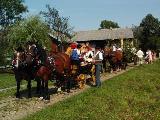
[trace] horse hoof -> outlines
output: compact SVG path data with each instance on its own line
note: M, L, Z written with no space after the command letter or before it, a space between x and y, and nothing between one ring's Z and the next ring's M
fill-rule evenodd
M67 93L70 93L70 90L67 90Z
M43 97L39 97L39 100L43 100Z
M28 95L28 98L32 98L32 96L30 95Z
M62 92L61 87L57 89L57 92L61 92L61 90Z
M21 96L17 96L15 97L19 99L20 97Z
M18 94L16 94L16 98L18 98L19 100L20 96L19 94Z
M44 100L45 105L46 104L50 103L50 100Z
M42 99L46 100L50 100L50 96L46 96Z

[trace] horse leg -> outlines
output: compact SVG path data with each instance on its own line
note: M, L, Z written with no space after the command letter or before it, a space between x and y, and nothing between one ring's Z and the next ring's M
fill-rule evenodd
M117 63L115 63L117 62L113 63L113 70L115 74L117 71Z
M45 80L44 83L44 94L45 92L44 99L46 100L50 100L50 96L48 92L48 80Z
M58 87L57 92L60 93L62 92L62 83L64 78L63 78L61 74L58 74L59 78L58 76L57 85L57 89Z
M17 87L16 98L20 98L20 91L19 93L20 89L20 80L18 78L16 81Z
M121 71L122 69L122 61L120 60L118 60L118 66L117 64L118 68L118 71Z
M113 73L114 66L113 63L109 63L109 72L112 73Z
M71 77L69 75L65 78L67 79L66 84L67 84L66 89L67 87L67 93L69 93L71 88Z
M103 68L105 72L107 72L106 68L106 64L107 60L104 58L103 62L102 60L103 64Z
M29 78L27 87L28 89L28 98L31 98L31 79L30 80Z
M44 81L45 80L41 79L40 84L40 96L43 97L44 97Z
M40 87L41 83L40 85L40 80L37 76L35 79L37 83L36 94L39 94L40 92Z
M39 86L39 97L41 101L44 97L44 80L40 78L38 82L37 80L37 86Z

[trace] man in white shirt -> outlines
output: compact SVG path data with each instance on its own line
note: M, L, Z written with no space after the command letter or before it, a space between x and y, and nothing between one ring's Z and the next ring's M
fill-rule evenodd
M117 50L116 45L115 43L112 47L112 51L116 51Z
M138 60L140 65L142 65L143 58L144 54L142 50L140 49L139 49L136 55L138 56L139 60Z
M102 64L103 57L103 53L101 52L99 47L96 47L96 50L94 58L95 62L96 78L96 87L100 87L101 86L100 75Z

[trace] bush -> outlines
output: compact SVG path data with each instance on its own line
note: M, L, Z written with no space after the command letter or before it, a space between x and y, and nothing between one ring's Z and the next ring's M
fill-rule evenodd
M126 43L123 50L123 54L125 59L128 63L130 63L134 61L134 56L136 51L133 51L133 46L131 44L127 43Z

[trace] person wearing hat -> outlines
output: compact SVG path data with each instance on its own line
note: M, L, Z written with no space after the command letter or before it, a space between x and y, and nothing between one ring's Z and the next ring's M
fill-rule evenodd
M103 53L101 51L100 47L96 47L94 58L95 68L96 82L96 87L100 87L101 86L100 75L102 64L103 57Z
M79 51L80 48L79 47L81 46L74 43L72 44L71 45L72 51L70 56L71 60L71 64L74 65L78 66L77 67L77 72L79 75L80 67L80 49Z

